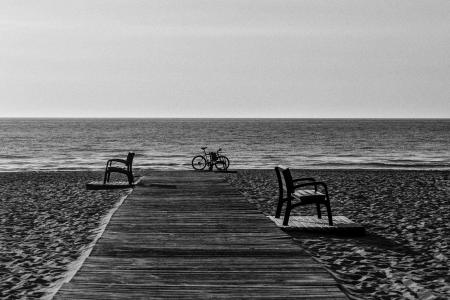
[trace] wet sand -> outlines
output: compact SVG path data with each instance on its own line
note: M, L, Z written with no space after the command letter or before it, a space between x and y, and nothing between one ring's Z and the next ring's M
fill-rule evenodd
M335 215L344 215L366 227L367 235L363 237L341 237L334 235L322 234L290 233L294 240L305 249L331 272L349 295L362 299L450 299L450 271L449 267L450 249L450 172L428 171L362 170L294 170L294 177L313 177L318 180L327 182L332 201L332 210ZM278 194L278 185L274 170L244 170L234 174L227 175L227 180L239 190L266 215L274 215ZM315 215L314 206L294 209L293 215Z
M329 184L333 213L344 215L366 226L368 233L365 237L343 237L328 235L291 233L296 242L320 262L325 265L349 294L362 299L446 299L450 297L449 245L450 241L450 172L424 171L313 170L293 172L296 177L312 176ZM0 173L0 299L37 298L44 296L55 283L66 275L70 264L79 258L86 248L94 239L101 220L116 203L125 195L126 191L86 191L85 182L102 179L102 172L29 172L25 173ZM227 174L227 180L239 190L266 215L274 215L277 198L277 184L274 170L244 170L234 174ZM314 210L297 210L292 214L314 214Z

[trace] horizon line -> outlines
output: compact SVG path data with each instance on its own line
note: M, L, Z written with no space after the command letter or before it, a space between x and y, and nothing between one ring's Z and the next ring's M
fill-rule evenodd
M10 117L0 116L0 119L94 119L92 120L99 119L193 119L209 119L213 120L215 119L219 120L234 119L238 120L253 119L276 119L280 120L281 119L292 120L296 119L315 120L319 119L328 120L346 120L350 119L373 120L415 120L421 119L426 120L426 119L433 120L442 119L440 120L450 119L450 117L81 117L77 116L71 117L64 117L42 116L33 117L25 116L16 116Z

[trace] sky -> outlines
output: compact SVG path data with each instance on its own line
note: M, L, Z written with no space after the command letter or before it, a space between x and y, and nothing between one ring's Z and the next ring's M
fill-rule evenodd
M0 117L212 117L333 118L450 117L450 1L419 0L305 0L145 0L141 1L129 0L34 0L1 0L0 5Z

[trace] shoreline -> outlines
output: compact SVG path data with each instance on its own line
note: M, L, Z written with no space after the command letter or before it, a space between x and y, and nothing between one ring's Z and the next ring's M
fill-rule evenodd
M450 173L450 168L434 169L412 168L340 168L336 167L324 168L323 167L317 168L293 168L286 166L293 171L303 171L307 172L311 171L314 172L318 171L355 172L366 172L364 171L373 172L439 172ZM29 170L31 169L23 170L0 170L0 174L34 173L38 174L39 173L99 173L104 174L104 169L96 167L98 168L84 169L67 169L45 170ZM178 172L185 172L196 171L190 166L182 169L162 168L145 168L133 167L134 174L140 177L140 173L155 172L165 172L169 171ZM273 171L276 165L272 167L256 168L235 168L231 167L229 171L237 172L254 171Z
M333 214L342 214L366 226L368 233L366 237L357 238L315 234L290 233L292 238L332 273L344 290L352 297L370 299L401 296L410 299L443 299L450 296L450 284L445 280L448 268L450 240L446 233L450 231L449 218L450 172L434 170L358 169L292 169L294 177L316 177L329 185ZM93 241L101 225L101 221L126 193L125 191L86 191L84 184L88 181L102 178L104 171L94 170L32 171L0 172L0 208L0 237L1 241L0 256L0 297L44 297L56 283L60 281ZM278 185L273 169L237 169L238 173L224 173L225 178L265 215L273 215L278 195ZM138 169L134 172L138 176L158 170ZM315 214L310 210L294 210L293 214ZM186 169L175 172L191 172L194 170Z

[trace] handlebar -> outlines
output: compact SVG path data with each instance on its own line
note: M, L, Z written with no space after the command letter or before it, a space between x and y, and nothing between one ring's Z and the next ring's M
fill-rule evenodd
M215 152L218 153L222 151L222 148L220 148ZM201 148L204 152L208 147L201 147Z

